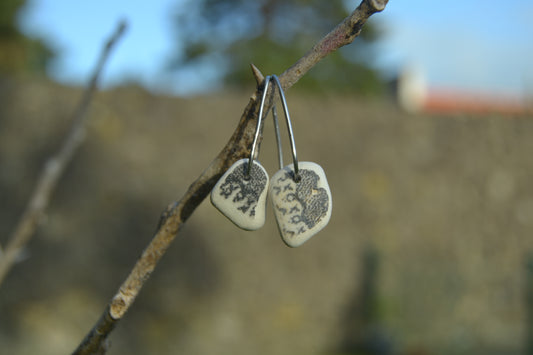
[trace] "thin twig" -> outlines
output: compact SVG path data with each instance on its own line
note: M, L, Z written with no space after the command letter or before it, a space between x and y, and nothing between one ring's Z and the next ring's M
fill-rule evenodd
M170 204L162 215L154 237L137 261L130 273L106 308L103 314L92 329L74 352L75 355L88 354L104 354L107 349L107 338L117 323L125 314L134 301L143 286L185 222L209 193L217 181L234 162L249 155L257 120L258 100L262 85L258 85L256 92L252 95L236 129L227 144L209 166L189 188L180 201ZM319 42L297 62L279 77L282 86L285 91L299 80L305 73L329 53L353 41L359 34L363 25L371 15L384 9L389 0L363 0L356 10ZM258 82L263 82L263 76L256 67L252 67L254 76Z
M112 49L124 32L126 27L126 22L120 22L113 34L106 43L103 49L90 81L72 117L72 126L57 154L46 162L24 212L19 220L4 249L0 256L0 286L9 271L21 254L24 248L31 238L43 217L45 211L59 179L83 140L88 107L97 88L100 75Z

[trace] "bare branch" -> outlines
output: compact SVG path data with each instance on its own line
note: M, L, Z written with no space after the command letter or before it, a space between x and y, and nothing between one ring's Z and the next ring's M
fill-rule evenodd
M59 179L66 168L83 139L85 132L85 123L87 116L87 110L98 85L99 77L113 47L125 31L126 23L122 21L105 45L90 81L72 117L72 126L57 154L46 162L26 208L15 229L9 238L4 250L0 257L0 285L28 242L31 238L39 224Z
M292 86L315 65L326 56L330 53L352 42L360 33L363 26L371 15L384 9L389 0L363 0L359 6L347 17L321 40L313 46L311 50L308 52L280 76L280 81L284 90L286 90Z
M236 161L249 155L255 131L259 106L258 103L261 91L261 84L251 97L232 136L226 145L209 166L189 188L180 201L170 204L163 214L154 237L146 248L96 324L73 354L96 354L105 353L107 337L117 323L125 314L134 301L145 281L149 278L155 267L170 245L185 222L198 206L208 195L215 184L227 169ZM297 62L283 73L279 78L285 91L291 87L310 69L328 54L341 47L352 42L359 34L363 25L371 15L384 9L389 0L363 0L356 10L332 31L321 40L306 54ZM263 82L263 76L257 68L252 65L252 69L254 76L258 82Z

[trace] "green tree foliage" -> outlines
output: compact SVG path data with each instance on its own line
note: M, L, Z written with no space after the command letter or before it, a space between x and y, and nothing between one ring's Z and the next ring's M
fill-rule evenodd
M178 9L175 16L175 29L181 48L181 54L173 59L170 65L171 69L184 70L198 69L204 66L215 65L222 75L226 83L242 86L250 83L249 63L253 63L265 73L277 73L293 63L315 43L349 13L344 1L302 0L190 0ZM336 90L349 91L367 94L375 94L381 92L382 84L378 74L368 65L371 61L371 44L378 37L379 31L371 24L367 24L355 45L349 46L334 54L310 72L298 86L313 90Z
M19 31L17 23L17 14L26 5L26 0L2 0L0 3L0 73L4 74L8 73L13 74L27 73L38 74L45 74L47 65L54 56L53 51L41 40L27 37Z

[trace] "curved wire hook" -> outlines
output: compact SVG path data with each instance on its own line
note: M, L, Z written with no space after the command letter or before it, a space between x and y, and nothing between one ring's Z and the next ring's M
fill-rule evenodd
M293 131L285 95L280 82L276 75L274 75L265 77L265 83L259 109L257 125L250 155L248 162L248 166L246 171L246 175L249 176L253 162L258 139L260 133L261 123L263 116L264 106L269 85L271 80L273 80L277 86L280 94L280 99L281 99L287 126L291 148L294 170L294 179L297 183L300 180L297 155ZM276 134L276 138L278 149L278 157L281 170L283 167L283 158L281 142L276 108L273 105L273 117Z
M284 165L283 160L283 154L282 150L281 139L279 129L278 117L277 114L276 105L273 105L272 109L272 113L274 124L276 140L276 144L278 149L278 160L280 168L281 169L283 169Z
M271 77L267 76L265 79L265 84L261 100L260 105L257 124L254 138L250 155L246 172L246 176L250 175L252 165L255 153L257 143L261 127L261 123L263 114L264 105Z
M274 80L279 90L280 96L282 103L283 108L290 141L294 168L294 179L297 183L300 180L297 155L293 131L289 113L285 96L280 81L276 75L272 75L269 80ZM281 143L278 144L278 149L281 155Z

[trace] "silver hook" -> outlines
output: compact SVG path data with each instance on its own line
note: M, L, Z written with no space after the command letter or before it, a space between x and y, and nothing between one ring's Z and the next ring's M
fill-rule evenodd
M280 82L276 75L275 75L265 77L265 84L260 104L257 126L248 163L246 174L248 176L250 174L259 135L260 131L266 97L270 81L274 80L279 90L287 126L293 159L294 173L294 179L297 183L300 180L297 155L293 131L285 95ZM276 138L278 149L278 158L281 170L283 167L283 156L276 106L274 105L272 109Z
M260 131L264 105L271 77L267 76L265 79L265 84L261 100L260 105L257 124L255 134L249 159L246 173L246 177L250 175L252 165L255 153L257 143Z
M277 112L275 104L272 109L272 112L274 124L276 139L276 141L278 149L278 159L281 170L284 166L283 159L283 155L281 141L279 129L279 126Z
M294 137L293 131L290 118L286 100L280 81L276 75L272 75L270 80L274 80L279 90L280 96L282 103L286 120L286 123L288 130L294 167L294 179L296 182L300 181L299 171L298 166L298 162ZM282 144L278 143L278 151L281 156L281 145ZM279 161L282 163L282 160Z

